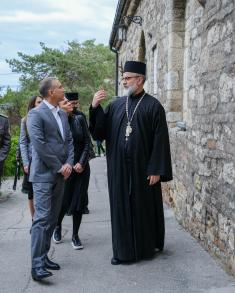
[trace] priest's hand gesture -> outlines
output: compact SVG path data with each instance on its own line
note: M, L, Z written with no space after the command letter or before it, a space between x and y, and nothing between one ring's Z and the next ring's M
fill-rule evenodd
M106 92L104 90L100 90L98 91L94 94L94 95L92 103L92 108L96 108L106 97Z
M150 186L155 184L160 180L160 176L158 175L151 175L147 177L147 180L149 180L149 184Z

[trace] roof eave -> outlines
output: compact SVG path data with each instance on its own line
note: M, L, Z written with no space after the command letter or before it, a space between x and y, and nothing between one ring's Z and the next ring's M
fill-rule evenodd
M117 35L118 26L120 23L121 18L123 10L125 6L126 2L126 0L119 0L117 7L117 8L114 20L110 37L109 41L110 49L120 47L120 44L115 44L116 35Z

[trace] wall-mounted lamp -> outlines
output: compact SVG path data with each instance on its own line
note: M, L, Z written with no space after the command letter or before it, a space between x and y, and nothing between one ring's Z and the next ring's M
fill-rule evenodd
M206 1L206 0L198 0L198 1L205 9Z
M127 39L127 21L133 22L141 26L142 26L142 21L143 21L141 16L123 16L123 22L120 24L116 26L118 39L120 41L126 41Z
M142 24L143 20L141 16L134 16L126 15L128 16L123 16L123 21L125 22L126 20L131 22L135 22L134 23L139 25L142 26Z

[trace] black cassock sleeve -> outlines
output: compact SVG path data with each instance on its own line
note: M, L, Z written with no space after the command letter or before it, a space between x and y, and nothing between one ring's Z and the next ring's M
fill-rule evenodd
M172 180L172 175L171 158L169 138L168 130L164 108L160 104L153 114L154 124L153 122L154 130L154 137L153 146L148 166L148 175L160 175L160 181L164 182Z
M98 107L94 108L91 107L93 106L90 106L89 111L89 129L93 139L96 140L102 140L106 139L106 126L108 107L105 109L105 113L103 109L100 105Z

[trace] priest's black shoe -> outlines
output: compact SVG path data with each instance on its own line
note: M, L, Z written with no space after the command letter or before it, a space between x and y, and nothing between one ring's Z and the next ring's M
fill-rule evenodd
M111 260L111 264L114 265L118 265L122 263L120 260L113 257Z
M53 274L45 269L44 267L39 267L37 268L32 268L31 273L33 280L38 281L40 281L45 278L52 276Z
M45 265L46 269L53 270L59 270L60 268L59 264L56 263L52 261L46 256L45 261Z
M86 206L83 211L83 214L89 214L89 210L87 206Z

